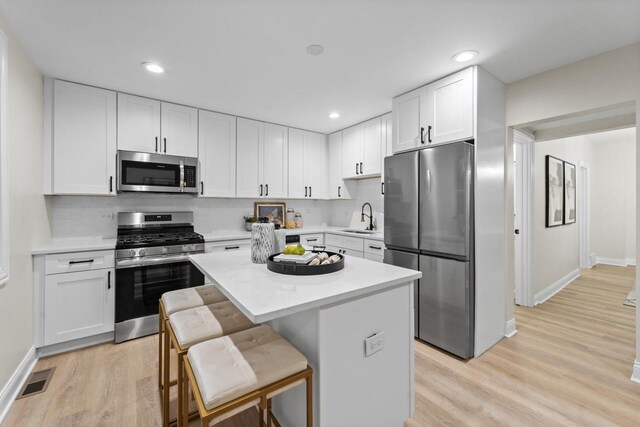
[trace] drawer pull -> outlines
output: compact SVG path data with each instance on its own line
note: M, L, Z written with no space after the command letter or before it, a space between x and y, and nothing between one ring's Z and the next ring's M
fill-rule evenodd
M227 246L226 245L225 250L230 250L237 249L241 248L238 246Z
M77 264L92 263L94 262L94 259L90 259L86 260L81 260L77 261L73 260L68 262L69 265Z
M383 247L369 245L369 248L379 250L383 249L381 248Z
M306 239L307 242L315 242L319 239L316 238L312 238L314 239Z
M112 289L111 288L111 271L108 271L108 290Z

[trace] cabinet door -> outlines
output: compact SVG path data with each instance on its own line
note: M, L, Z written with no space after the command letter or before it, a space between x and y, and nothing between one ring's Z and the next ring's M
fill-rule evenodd
M261 190L260 176L261 172L260 148L263 144L264 128L265 123L247 119L237 118L237 146L236 169L236 177L237 197L259 197L264 195L264 185L262 185L262 195Z
M161 105L161 124L162 148L161 152L164 154L187 157L198 157L198 110L190 107L162 102Z
M327 196L327 178L326 147L326 135L311 132L307 132L306 157L306 171L307 177L306 181L309 188L309 198L316 199L325 199Z
M290 128L288 132L289 138L288 161L288 198L303 198L308 197L308 186L306 176L307 167L306 162L307 158L306 153L307 132L300 130Z
M201 182L200 195L206 197L235 197L236 193L236 117L200 110L199 115L199 135L198 142L199 148L200 176Z
M118 149L132 151L153 153L160 152L160 120L161 102L156 100L118 93Z
M337 132L329 135L328 150L328 186L327 197L330 199L351 199L349 192L342 178L343 171L342 164L342 158L343 154L342 147L342 132Z
M287 197L288 177L287 171L288 167L288 128L272 124L266 123L264 126L264 143L261 149L262 169L263 173L261 183L265 185L264 192L264 197L282 198Z
M428 85L427 90L428 113L427 118L427 125L432 127L425 137L426 143L430 145L473 138L473 69L469 68L460 72Z
M114 330L114 269L109 269L48 275L45 279L44 306L45 325L44 336L44 344L48 345L86 337L112 331Z
M343 130L343 178L356 178L360 176L360 162L362 162L361 155L363 140L363 131L362 126L359 125Z
M421 136L427 119L426 102L426 86L400 96L393 99L393 129L394 133L393 140L393 152L395 153L416 148L420 146L422 140Z
M115 195L116 145L116 93L111 91L54 80L53 133L53 194L109 195Z
M366 176L379 175L381 172L381 148L382 144L381 125L382 122L381 117L377 117L362 124L363 132L363 141L361 161L363 163L361 173Z

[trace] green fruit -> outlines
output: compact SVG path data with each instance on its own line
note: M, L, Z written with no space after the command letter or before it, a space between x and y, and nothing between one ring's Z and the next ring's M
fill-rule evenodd
M286 246L283 252L283 254L291 255L293 254L297 254L297 247L295 246Z
M299 243L298 244L296 248L298 256L299 255L303 255L305 254L305 250L303 246Z

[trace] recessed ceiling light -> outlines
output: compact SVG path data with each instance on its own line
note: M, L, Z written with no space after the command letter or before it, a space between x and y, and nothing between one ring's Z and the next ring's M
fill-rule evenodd
M472 59L477 56L478 56L479 52L472 50L467 50L469 51L465 51L459 52L454 55L453 55L451 59L455 60L457 62L466 62Z
M324 50L324 46L313 44L315 45L309 45L306 49L307 53L311 55L316 56L323 54Z
M162 73L164 72L164 68L159 65L158 64L145 62L145 63L141 64L149 71L155 73Z
M340 114L336 112L333 112L329 114L329 117L332 119L336 119L340 117Z

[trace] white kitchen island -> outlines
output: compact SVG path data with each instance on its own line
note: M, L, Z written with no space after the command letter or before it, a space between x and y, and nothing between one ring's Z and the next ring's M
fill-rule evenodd
M402 426L404 421L412 416L414 404L413 281L421 277L421 272L347 256L344 270L326 275L308 276L283 275L267 270L266 264L252 264L249 250L233 252L200 254L190 256L191 261L254 323L268 323L304 354L314 371L313 382L314 426L379 426L383 427ZM273 402L274 412L283 427L296 427L305 425L305 398L304 387L298 387L275 398ZM381 350L365 357L365 339L375 334Z

